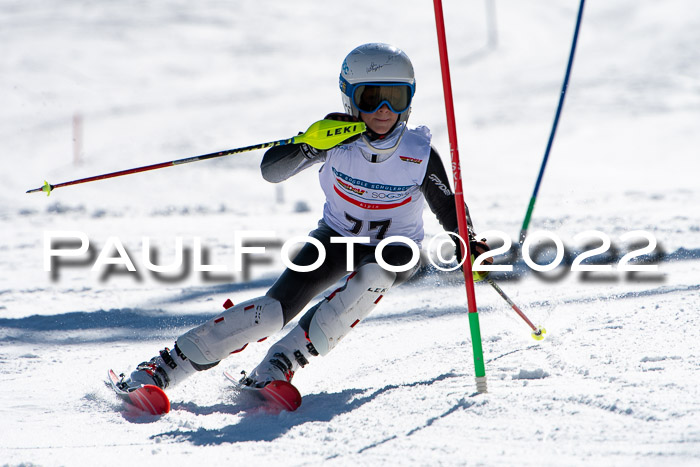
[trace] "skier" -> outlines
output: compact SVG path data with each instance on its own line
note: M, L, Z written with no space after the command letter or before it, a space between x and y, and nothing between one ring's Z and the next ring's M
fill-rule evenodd
M276 184L313 165L320 164L319 178L326 198L322 218L309 236L321 243L326 255L318 267L308 272L286 269L265 295L232 306L220 315L180 336L171 350L166 348L151 360L140 364L122 384L130 387L152 383L164 389L172 387L196 372L212 368L229 355L243 349L249 343L263 339L281 330L316 296L348 274L348 261L352 260L353 268L342 286L308 310L292 330L272 346L264 359L241 383L261 388L273 380L290 381L297 370L316 357L327 355L353 327L370 313L389 290L408 280L418 270L418 264L405 271L394 272L380 266L375 255L379 241L390 236L403 236L420 245L424 235L422 216L425 200L445 230L449 232L458 231L454 199L440 156L431 145L431 135L427 127L407 128L415 86L413 66L404 51L386 44L372 43L359 46L349 53L342 64L340 86L346 114L334 113L325 118L363 121L367 127L366 133L352 138L329 150L319 151L305 144L294 144L271 148L264 155L261 165L263 179ZM381 256L391 267L411 263L414 251L405 243L392 243L382 249ZM311 241L304 245L293 261L298 266L314 265L319 260L320 248ZM488 245L475 240L471 220L467 211L471 251L477 254L488 250ZM461 259L459 244L456 254Z

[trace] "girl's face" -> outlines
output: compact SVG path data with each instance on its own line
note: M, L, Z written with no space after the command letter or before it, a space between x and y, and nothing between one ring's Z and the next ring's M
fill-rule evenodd
M373 113L368 113L360 112L361 120L365 122L369 129L380 135L387 134L398 120L399 114L392 112L385 103L380 109Z

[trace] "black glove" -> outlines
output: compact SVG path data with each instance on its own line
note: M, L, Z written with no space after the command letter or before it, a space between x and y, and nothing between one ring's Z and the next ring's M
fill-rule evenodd
M473 264L476 257L490 250L489 246L486 239L482 238L481 240L474 239L470 239L469 243L469 247L471 255L471 264ZM488 275L490 271L472 271L473 281L478 282L484 280ZM462 253L462 243L457 238L455 253L458 263L462 263L463 254ZM484 259L483 264L488 265L493 265L493 257Z
M300 149L303 155L308 159L314 159L319 156L319 155L321 151L305 143L301 143L300 145Z

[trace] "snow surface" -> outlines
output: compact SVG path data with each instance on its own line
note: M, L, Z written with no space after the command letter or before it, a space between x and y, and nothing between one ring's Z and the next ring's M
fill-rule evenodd
M282 268L277 249L269 249L270 264L253 265L247 278L231 271L235 231L272 230L280 241L311 231L319 217L323 199L313 169L277 186L263 182L257 169L262 151L56 190L51 196L23 193L47 180L53 183L292 136L329 112L341 110L337 76L343 56L360 43L383 40L401 46L413 60L418 82L411 123L428 125L449 168L449 152L432 4L428 1L276 2L265 0L140 2L7 0L0 3L0 88L0 151L4 165L0 177L0 420L0 464L15 465L273 465L700 465L700 272L700 153L700 4L695 0L588 2L566 104L530 228L555 234L574 251L585 247L573 237L590 229L604 232L622 254L633 248L619 236L638 229L652 233L662 252L657 273L573 273L565 266L542 277L518 262L516 279L499 278L500 285L534 322L548 329L545 341L532 341L528 327L487 284L476 285L489 393L476 394L464 287L458 275L427 271L392 293L329 357L319 358L294 378L305 399L296 413L269 413L232 391L220 371L251 370L269 346L258 343L170 392L173 412L157 419L128 412L104 384L108 368L128 371L189 328L216 314L227 297L238 302L264 293ZM445 1L445 7L465 193L478 230L499 230L516 239L544 153L568 56L579 1ZM191 268L154 277L144 266L142 238L147 236L162 265L173 259L177 236L191 255L196 237L206 249L208 263L230 268L205 277ZM93 256L51 272L44 271L45 233L78 230L88 235ZM90 267L111 236L122 242L139 273ZM82 155L74 162L72 119L77 113L83 120ZM440 227L426 208L427 237L440 233ZM495 30L489 36L487 5L495 4Z

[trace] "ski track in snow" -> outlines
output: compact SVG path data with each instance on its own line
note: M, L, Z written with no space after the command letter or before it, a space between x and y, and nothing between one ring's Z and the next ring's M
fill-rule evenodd
M271 2L145 4L130 0L116 3L68 1L60 3L27 2L0 4L0 41L7 45L0 68L3 105L0 111L0 145L5 169L0 174L0 417L5 428L0 444L0 465L174 465L254 463L258 465L700 465L700 325L700 224L697 149L700 145L700 51L700 6L694 1L587 3L566 103L530 228L555 233L575 256L587 248L573 237L595 229L609 235L614 247L607 259L613 265L634 246L619 238L630 231L648 230L659 242L651 259L660 267L655 273L572 273L569 261L551 273L535 274L518 258L513 273L493 275L504 290L547 335L534 342L527 326L487 284L475 285L489 392L477 394L464 289L459 273L438 273L430 268L391 293L329 357L316 359L293 380L305 398L296 413L273 413L231 387L220 372L250 370L265 355L269 342L257 343L171 391L172 412L162 417L146 416L125 407L105 384L107 369L128 372L181 333L218 313L226 297L238 302L264 293L282 269L277 246L270 246L269 264L253 264L247 276L234 271L204 275L187 267L173 274L152 274L145 266L143 237L149 237L157 265L174 261L175 237L182 237L186 261L191 261L195 238L200 238L210 264L232 266L234 231L273 230L277 241L308 233L316 224L323 202L314 168L276 186L263 182L259 174L260 152L60 189L49 196L23 193L47 180L53 183L290 136L341 105L336 82L341 58L356 45L372 41L391 42L405 49L414 62L418 83L410 123L430 126L434 143L449 168L449 151L431 3L414 0L397 3L359 0L349 5L300 1L290 8ZM538 171L563 78L578 2L496 2L496 43L488 41L485 1L444 2L466 196L478 230L495 229L516 236ZM91 256L44 271L45 232L78 230L89 236ZM119 238L138 271L90 267L111 237ZM83 117L82 160L74 163L71 121L76 112ZM426 239L442 230L426 208Z

